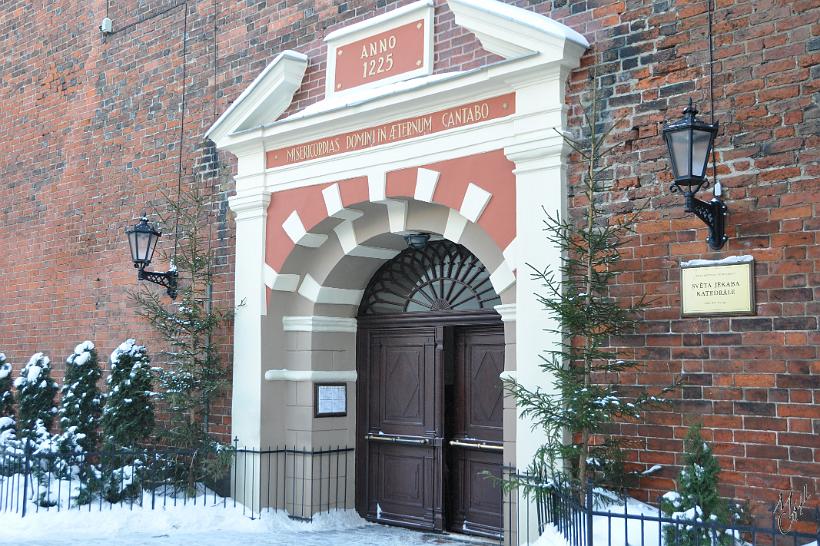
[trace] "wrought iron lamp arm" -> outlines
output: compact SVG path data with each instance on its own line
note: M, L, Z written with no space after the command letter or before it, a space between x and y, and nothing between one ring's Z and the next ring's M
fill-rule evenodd
M716 197L708 202L705 202L696 198L694 192L688 191L685 194L685 211L693 213L705 223L709 228L709 237L707 241L710 247L715 250L722 248L728 239L725 233L725 223L728 212L728 208L723 201Z
M143 268L139 268L138 273L138 280L145 280L166 287L168 296L175 300L177 295L178 279L178 275L177 271L173 270L164 273L147 271Z

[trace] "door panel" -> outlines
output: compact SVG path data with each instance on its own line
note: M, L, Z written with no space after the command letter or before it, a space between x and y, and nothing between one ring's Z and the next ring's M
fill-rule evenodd
M443 520L441 509L442 456L440 422L438 416L437 389L440 389L440 370L436 328L411 328L407 329L387 330L370 333L367 362L368 402L368 416L364 432L365 450L367 454L367 486L366 517L375 521L433 530L443 530Z
M500 477L502 465L503 433L503 390L500 375L504 368L504 337L502 328L476 328L457 332L456 337L454 401L454 424L447 442L450 462L450 498L451 506L449 528L454 531L495 536L500 536L503 527L502 494L499 485L484 474Z

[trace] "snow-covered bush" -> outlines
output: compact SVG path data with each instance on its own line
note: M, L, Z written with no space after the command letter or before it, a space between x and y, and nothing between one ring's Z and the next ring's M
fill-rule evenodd
M113 351L110 358L111 372L107 379L108 390L102 417L103 443L106 448L134 448L145 442L152 434L155 422L154 408L152 400L152 372L148 355L145 347L136 344L135 339L128 339Z
M102 416L103 447L106 451L102 471L102 494L109 502L118 502L123 499L136 497L140 492L144 471L136 451L152 434L155 422L154 408L152 400L152 370L146 348L136 344L135 339L128 339L111 353L111 372L107 379L108 389ZM129 469L127 480L124 470Z
M51 377L51 367L50 359L40 352L34 354L26 365L21 371L20 376L14 381L14 385L17 390L18 418L18 429L17 436L22 440L28 439L34 441L39 439L37 432L39 419L46 430L50 430L57 409L54 404L54 399L58 389L58 385Z
M75 434L83 435L79 443L85 452L96 451L98 439L98 430L102 407L102 396L98 387L98 382L101 372L94 344L90 341L85 341L75 347L73 353L66 359L66 372L64 384L61 390L62 397L59 409L61 427L64 432L74 428Z
M6 362L5 354L0 353L0 454L4 453L10 440L15 439L14 399L12 389L12 380L11 376L12 368L10 364Z
M662 497L661 508L666 516L681 521L680 525L669 524L664 527L665 543L680 546L727 546L735 544L734 537L719 530L704 528L696 528L686 523L692 521L701 523L708 522L721 525L736 524L735 520L740 518L740 510L723 499L718 495L719 464L712 452L710 445L702 438L700 424L690 427L685 443L686 451L685 466L681 469L677 492L668 492Z
M0 353L0 417L13 417L14 413L14 402L12 388L12 377L11 379L12 368L11 364L7 363L6 357L4 353Z

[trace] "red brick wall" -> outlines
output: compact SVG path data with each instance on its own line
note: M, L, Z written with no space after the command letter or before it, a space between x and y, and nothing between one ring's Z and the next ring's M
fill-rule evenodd
M683 372L689 381L672 410L648 415L647 424L623 426L623 433L642 437L631 457L643 465L668 465L642 484L648 499L672 487L687 424L700 419L720 455L726 494L772 503L780 489L820 491L820 393L816 296L820 279L817 208L818 59L820 48L820 9L813 0L718 0L715 15L715 115L722 125L717 144L720 177L730 209L728 245L720 253L707 250L704 226L683 211L681 198L668 192L670 176L659 131L663 119L676 117L690 96L708 113L708 54L706 1L671 0L510 2L551 16L584 34L596 48L607 121L626 116L613 137L623 144L613 163L617 187L602 198L614 215L648 204L640 229L625 250L624 274L612 293L622 298L652 297L639 334L622 341L641 364L640 373L623 375L625 384L664 384ZM360 1L202 1L112 2L109 11L116 33L104 38L96 28L107 12L104 0L37 3L11 0L0 5L0 213L0 345L18 370L32 352L43 351L61 361L80 340L93 339L104 356L126 337L135 337L157 352L157 339L134 314L126 292L137 284L122 231L141 211L163 210L163 193L176 191L181 133L183 180L213 195L213 239L219 255L215 300L225 306L232 303L233 229L225 198L230 194L231 158L203 140L203 133L279 51L292 48L310 55L310 67L290 113L323 97L324 36L330 31L410 2ZM727 319L680 319L678 269L682 259L720 257L747 253L756 257L757 317ZM437 0L435 68L438 72L479 66L495 59L457 26L443 1ZM587 89L591 52L571 77L568 98L571 124L579 125L579 96ZM218 403L215 430L228 439L230 403ZM187 27L184 125L181 113L183 29ZM229 358L231 327L219 339ZM165 237L160 247L169 252L173 237Z

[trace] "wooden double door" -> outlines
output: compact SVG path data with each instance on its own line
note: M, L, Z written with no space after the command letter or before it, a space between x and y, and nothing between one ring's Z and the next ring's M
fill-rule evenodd
M496 478L500 477L502 465L503 390L500 375L504 368L504 328L499 324L389 327L360 328L359 349L357 482L357 509L368 520L429 530L457 532L497 537L502 533L503 495Z

